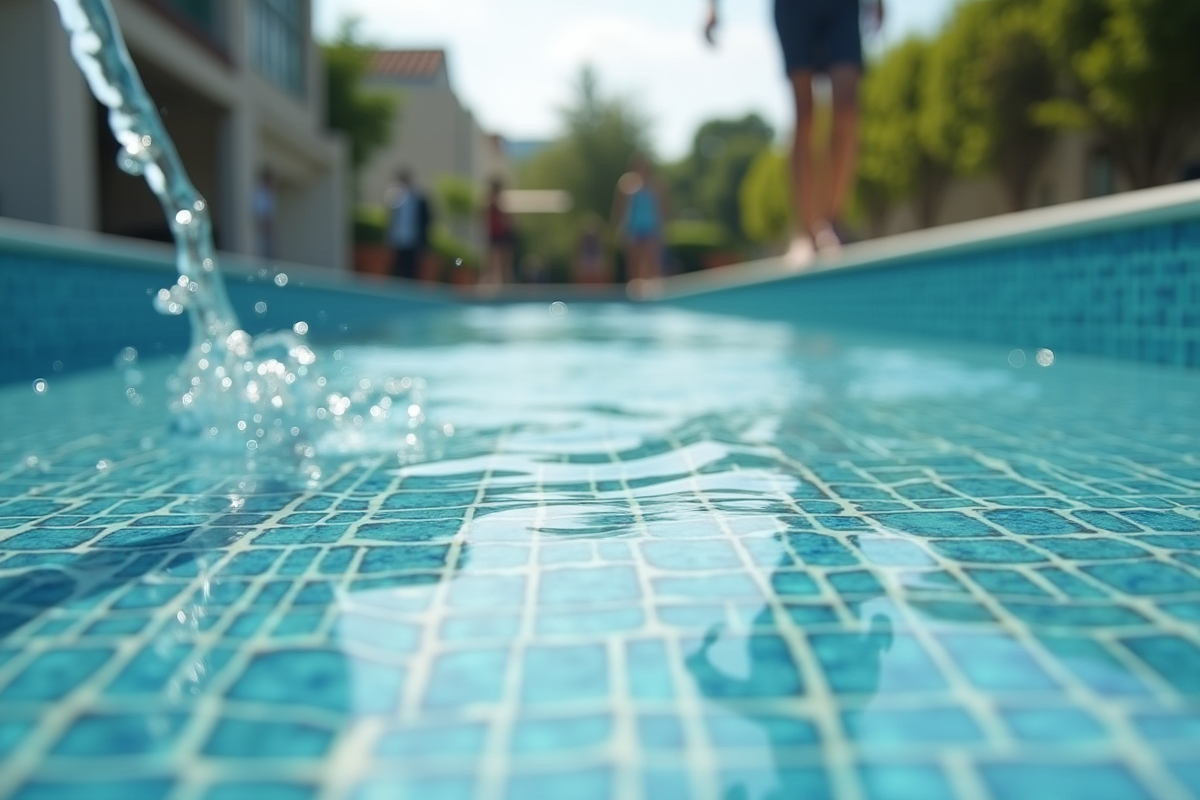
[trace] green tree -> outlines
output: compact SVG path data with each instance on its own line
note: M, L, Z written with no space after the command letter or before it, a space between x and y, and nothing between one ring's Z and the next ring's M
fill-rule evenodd
M913 201L918 222L923 227L932 226L939 203L951 173L951 166L923 143L918 130L922 106L924 75L929 63L930 44L923 39L910 38L889 51L867 71L860 90L860 151L858 163L856 192L860 202L868 198L873 209L908 199Z
M519 222L526 248L548 261L559 272L568 267L573 256L583 219L590 215L606 220L610 218L616 182L626 172L634 153L650 153L649 124L640 111L627 100L603 95L593 68L585 67L577 80L574 101L562 111L564 134L531 159L521 171L520 182L524 188L564 190L571 196L573 203L569 214L532 216Z
M371 153L389 142L393 119L398 110L398 99L390 93L366 90L363 85L373 50L362 43L359 31L359 20L347 19L342 22L337 38L322 48L326 70L326 96L327 123L330 129L344 133L350 144L351 163L355 172L366 162Z
M1037 166L1044 160L1053 140L1053 132L1034 118L1034 110L1053 96L1054 66L1037 32L1035 10L1027 0L974 0L958 7L949 23L930 48L921 94L918 129L923 146L939 160L950 165L959 176L970 177L993 173L1001 180L1011 210L1026 208Z
M791 230L795 217L789 179L789 160L787 155L767 147L757 155L747 171L738 190L740 213L740 228L751 241L766 244L775 243L787 237Z
M752 164L759 155L769 149L774 137L774 130L756 113L737 119L718 119L703 123L694 135L691 151L684 159L668 170L674 207L687 210L689 215L719 223L734 240L745 241L748 235L742 228L743 213L740 204L740 188Z
M1117 165L1135 189L1169 182L1200 122L1200 3L1195 0L1041 0L1039 19L1046 49L1054 55L1064 89L1062 98L1041 104L1039 119L1060 127L1086 127L1098 131Z

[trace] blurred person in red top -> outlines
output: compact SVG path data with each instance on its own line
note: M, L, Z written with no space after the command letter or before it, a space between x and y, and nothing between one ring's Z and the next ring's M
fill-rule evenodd
M883 0L774 0L774 18L781 45L785 69L792 87L796 116L792 148L791 177L797 215L796 233L785 259L789 265L800 269L811 263L816 251L836 252L841 244L834 225L844 208L854 181L858 134L857 93L863 67L861 21L873 34L883 22ZM832 94L833 115L830 145L819 160L813 157L813 78L821 74L828 76ZM718 25L717 0L709 0L705 34L711 45Z
M505 184L499 179L495 179L490 183L488 200L485 209L485 226L487 234L487 247L481 283L495 285L513 282L514 236L511 219L502 206L502 198Z

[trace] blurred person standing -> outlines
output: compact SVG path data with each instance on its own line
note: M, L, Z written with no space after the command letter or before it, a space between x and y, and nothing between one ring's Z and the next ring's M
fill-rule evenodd
M429 202L422 192L417 188L411 170L403 169L397 173L394 186L388 190L385 201L390 210L388 230L388 242L393 252L392 274L397 277L416 280L419 267L429 246L432 215Z
M883 0L774 0L774 19L782 49L785 69L792 88L796 117L791 156L791 177L797 217L795 234L784 260L791 266L802 267L811 262L817 250L836 253L841 243L834 226L845 206L853 184L858 141L857 94L863 67L861 21L864 17L870 32L878 31L883 19ZM813 78L818 75L829 76L833 106L831 140L820 159L814 158L812 143L813 119ZM718 0L709 0L705 36L712 45L718 22Z
M581 284L605 284L611 280L604 247L602 223L596 215L589 215L582 224L576 248L575 281Z
M275 234L277 210L277 200L274 175L270 169L264 168L260 173L254 192L252 207L254 219L258 254L261 258L270 259L275 258Z
M514 240L514 233L509 215L503 208L502 201L504 186L502 180L494 179L489 185L489 195L484 211L484 222L487 235L487 247L483 272L481 276L481 283L493 285L507 284L513 282Z
M631 169L619 179L614 198L613 223L625 244L627 277L630 282L659 279L662 273L662 244L664 223L667 216L665 194L653 174L651 163L644 154L636 154L631 161Z

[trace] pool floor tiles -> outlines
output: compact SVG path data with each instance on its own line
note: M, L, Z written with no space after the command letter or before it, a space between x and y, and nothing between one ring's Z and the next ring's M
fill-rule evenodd
M197 457L160 434L147 435L144 411L107 408L105 431L48 407L53 420L0 442L0 797L194 800L372 798L623 798L1113 800L1200 798L1200 464L1195 455L1200 423L1168 404L1170 424L1153 425L1140 402L1026 404L974 395L970 402L832 403L778 408L764 437L761 414L692 414L631 438L614 412L608 432L589 430L586 449L559 450L563 429L531 430L529 421L460 432L437 460L400 466L393 454L327 460L316 483Z

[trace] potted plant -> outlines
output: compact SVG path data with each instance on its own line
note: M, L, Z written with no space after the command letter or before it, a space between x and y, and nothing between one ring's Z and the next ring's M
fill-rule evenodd
M387 219L386 210L381 207L361 206L356 210L353 227L354 247L353 263L355 271L366 274L385 276L391 273L391 253L385 242L386 223Z

